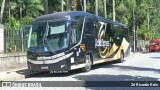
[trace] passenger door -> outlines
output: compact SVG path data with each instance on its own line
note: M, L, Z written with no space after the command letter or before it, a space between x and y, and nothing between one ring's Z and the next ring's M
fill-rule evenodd
M95 48L95 39L96 33L93 20L91 18L87 18L85 24L83 36L83 40L82 43L86 45L85 46L87 50L92 50L92 52Z

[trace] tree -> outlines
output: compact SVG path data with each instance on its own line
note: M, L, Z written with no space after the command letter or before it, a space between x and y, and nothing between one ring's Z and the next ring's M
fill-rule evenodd
M106 0L104 0L104 15L106 19L107 17L107 10L106 7L107 9L106 4L107 4Z
M60 0L48 0L48 3L49 13L59 12L63 9L61 7L62 1ZM66 2L68 0L64 0L64 5L63 3L64 7L67 5ZM66 10L67 9L63 10L66 11Z
M72 0L71 3L71 9L72 11L76 11L77 7L77 0Z
M66 11L70 11L70 0L67 0L67 4Z
M5 0L2 1L1 10L0 17L0 21L2 24L4 10L5 4Z
M115 21L115 0L112 0L113 6L112 4L113 8L113 21Z
M83 4L85 13L86 11L86 0L82 1L85 2Z
M64 9L63 11L64 7L64 0L61 0L61 10L63 13Z
M48 0L44 0L44 8L45 14L48 14Z
M98 15L98 0L95 0L95 14Z

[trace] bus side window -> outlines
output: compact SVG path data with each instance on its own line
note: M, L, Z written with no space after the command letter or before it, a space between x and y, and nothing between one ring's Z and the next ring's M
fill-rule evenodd
M94 28L93 20L90 18L89 17L86 21L85 25L84 34L86 36L91 36L95 33Z
M82 32L81 34L82 30L83 22L84 18L80 16L76 16L72 18L76 20L77 21L72 22L71 25L71 40L70 44L74 44L79 42L81 38L81 36Z
M72 24L71 27L71 44L77 43L78 41L78 27L77 29L76 25Z
M128 28L124 28L124 37L129 41L130 40L129 37L129 33Z
M112 37L114 36L115 32L113 28L112 29L111 24L107 24L106 30L106 34Z
M113 26L115 33L115 38L118 39L122 38L124 34L124 30L123 30L117 25L113 25Z

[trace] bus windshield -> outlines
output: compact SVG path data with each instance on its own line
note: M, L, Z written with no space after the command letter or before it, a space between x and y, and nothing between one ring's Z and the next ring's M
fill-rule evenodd
M32 29L30 33L29 40L29 51L36 52L53 52L59 50L64 49L68 47L68 39L67 41L68 33L67 33L65 28L66 24L66 21L47 21L45 22L36 22L32 24Z

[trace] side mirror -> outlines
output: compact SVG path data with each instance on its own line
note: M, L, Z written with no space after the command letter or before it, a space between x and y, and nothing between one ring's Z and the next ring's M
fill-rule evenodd
M22 26L19 31L19 35L22 39L23 38L24 30L26 30L26 28L31 28L28 30L31 30L32 25L24 25L26 26Z
M19 31L19 35L21 38L25 37L24 36L24 31L27 30L30 32L28 34L30 35L31 30L32 32L32 25L24 25L26 26L22 26ZM29 42L28 45L28 49L30 45L30 44ZM30 38L28 38L28 43L30 40ZM22 39L22 43L24 42L23 39ZM23 45L24 44L22 44L22 45Z

